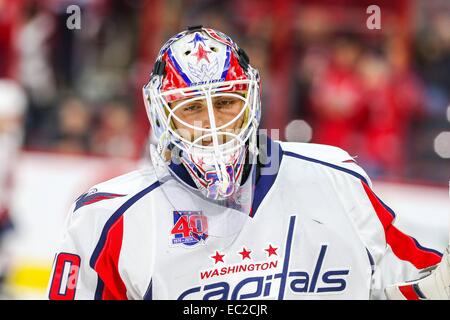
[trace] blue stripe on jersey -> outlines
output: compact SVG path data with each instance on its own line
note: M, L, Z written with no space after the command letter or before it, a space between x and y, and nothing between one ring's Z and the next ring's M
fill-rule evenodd
M149 286L145 294L144 295L143 300L153 300L153 291L152 284L152 280L151 278Z
M442 257L443 255L444 254L440 252L431 248L428 248L421 245L414 237L410 236L408 237L412 238L416 246L417 247L422 250L434 253L437 255Z
M281 274L274 276L277 277L279 276L281 278L280 285L280 289L278 297L278 300L283 300L284 296L285 289L288 272L290 256L292 242L294 231L296 216L291 216L290 219L288 233L286 243L286 247L284 257L283 269Z
M104 284L100 277L98 277L96 290L95 292L94 299L97 300L102 300L102 296L104 287Z
M253 218L260 205L269 191L274 183L277 177L281 163L283 155L283 151L280 144L271 140L268 136L267 139L267 155L269 159L270 157L270 162L261 166L261 174L256 182L255 187L254 194L250 216ZM275 157L278 157L278 166L275 173L271 175L265 175L264 172L265 168L271 167L274 163ZM275 153L272 153L273 150Z
M412 287L415 292L419 297L421 299L427 299L426 297L420 289L417 283L414 283L412 286Z
M394 211L382 201L379 197L375 195L378 200L383 206L393 217L395 220L396 215Z
M369 250L366 248L367 253L368 255L369 261L371 265L371 274L373 275L375 271L375 263L373 258Z
M316 159L308 157L288 151L283 151L284 155L290 156L296 158L316 163L342 171L347 173L363 181L369 186L368 182L365 177L364 177L360 174L356 172L346 168L340 167L336 165L329 163Z

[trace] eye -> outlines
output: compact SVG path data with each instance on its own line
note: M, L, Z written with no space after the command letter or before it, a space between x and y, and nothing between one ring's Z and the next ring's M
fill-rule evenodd
M234 99L221 99L216 101L216 106L221 107L227 107L232 105L236 102L235 101Z
M199 105L194 104L192 105L188 105L184 107L183 106L183 111L188 112L192 112L200 109L202 107Z

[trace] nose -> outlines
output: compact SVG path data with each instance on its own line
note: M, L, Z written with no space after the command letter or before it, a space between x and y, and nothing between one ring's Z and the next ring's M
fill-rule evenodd
M204 110L195 121L195 126L200 127L204 129L210 129L211 127L211 120L207 109ZM218 113L215 107L214 109L214 119L215 127L217 128L223 125L224 121L219 111Z
M204 110L195 121L197 122L196 127L200 127L203 129L211 129L211 122L212 122L207 109L206 107ZM198 130L196 130L195 135L197 136L201 136L205 135L207 136L202 139L201 143L205 146L211 145L213 141L213 137L211 136L211 132L207 132ZM217 128L223 125L223 120L221 116L216 110L216 108L214 108L214 119L215 127ZM218 139L219 144L223 143L222 142L223 137L219 134Z
M195 126L198 127L205 129L210 129L211 127L208 111L206 110L204 110L198 117L195 121L196 122Z

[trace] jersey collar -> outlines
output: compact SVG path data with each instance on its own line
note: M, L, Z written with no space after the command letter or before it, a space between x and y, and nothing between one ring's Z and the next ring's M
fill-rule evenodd
M283 155L280 143L270 139L267 135L261 134L258 137L258 146L259 150L258 161L256 165L245 164L242 185L248 177L251 170L255 170L254 192L250 216L253 217L262 202L274 183L278 174ZM172 174L176 175L182 181L192 188L197 189L197 187L184 165L178 161L171 161L168 165Z

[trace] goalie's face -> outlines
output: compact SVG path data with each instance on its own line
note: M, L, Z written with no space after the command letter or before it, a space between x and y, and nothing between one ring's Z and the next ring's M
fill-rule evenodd
M171 104L173 115L173 124L178 134L187 140L193 142L198 145L208 146L213 143L213 136L216 135L218 144L222 144L229 141L230 137L238 134L243 126L245 117L244 102L242 99L243 94L230 94L228 95L220 95L211 97L211 107L208 106L208 99L204 98L200 99L185 99L176 101ZM212 127L218 130L216 134L211 134Z
M164 162L180 160L198 188L208 199L221 200L231 197L240 186L245 161L256 156L256 131L259 124L260 112L259 73L250 66L248 56L229 37L215 30L207 28L199 28L194 31L190 30L179 33L167 41L161 49L154 67L150 81L143 89L147 110L154 134L158 141L158 151Z

